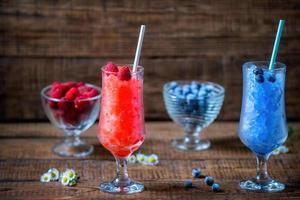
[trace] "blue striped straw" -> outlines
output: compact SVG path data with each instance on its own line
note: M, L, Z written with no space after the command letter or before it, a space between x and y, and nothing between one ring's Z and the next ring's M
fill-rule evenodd
M273 70L274 68L274 64L276 60L278 50L279 46L282 33L282 32L284 25L284 20L280 20L279 23L277 31L276 38L275 40L273 49L271 59L269 66L269 70Z

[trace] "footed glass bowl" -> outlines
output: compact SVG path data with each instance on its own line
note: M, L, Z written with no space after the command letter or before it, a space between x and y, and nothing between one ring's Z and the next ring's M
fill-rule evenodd
M215 120L220 111L223 103L224 97L224 88L216 83L209 82L187 81L173 81L165 84L163 88L163 92L164 102L168 113L172 120L183 128L185 134L183 138L175 139L171 142L173 146L180 150L188 150L199 151L207 149L210 147L210 140L200 140L200 133L202 129L206 127Z
M61 143L55 145L52 150L55 154L66 157L84 157L90 155L93 151L93 146L86 143L80 139L80 134L87 129L93 125L99 114L99 111L101 91L99 87L89 84L85 84L88 86L93 88L97 90L99 95L90 98L80 99L80 101L68 101L66 100L53 98L47 95L50 89L51 89L51 85L47 86L41 90L41 98L43 107L46 114L48 118L54 126L62 130L65 136L65 140Z

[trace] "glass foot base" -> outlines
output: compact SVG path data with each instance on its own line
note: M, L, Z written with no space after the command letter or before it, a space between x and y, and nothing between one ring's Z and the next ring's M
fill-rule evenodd
M82 142L78 144L74 145L68 144L64 142L54 146L52 149L53 152L58 155L64 157L81 157L79 158L85 157L89 155L93 152L94 148L93 146Z
M208 140L189 141L188 141L185 139L187 138L182 138L178 139L173 139L171 145L180 150L187 151L200 151L208 149L211 145L210 141Z
M132 194L142 192L144 189L144 185L140 183L131 181L127 186L118 186L113 182L107 182L101 183L99 187L102 192L112 193L117 194Z
M267 192L277 192L281 191L285 189L285 185L281 183L274 180L270 180L269 182L262 184L257 182L256 179L250 179L252 180L248 180L242 181L240 183L240 187L243 189L254 191Z

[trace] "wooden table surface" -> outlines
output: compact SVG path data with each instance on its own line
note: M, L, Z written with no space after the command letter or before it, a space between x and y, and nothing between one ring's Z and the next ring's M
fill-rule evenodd
M205 199L275 199L300 199L300 155L297 147L300 143L300 123L289 123L295 129L294 142L289 147L290 153L271 157L269 163L269 171L272 176L287 184L287 188L284 192L271 194L249 192L239 189L238 184L240 180L255 175L255 162L254 155L244 147L237 136L237 123L231 122L216 122L203 131L203 137L211 138L212 146L210 150L202 152L180 152L171 147L169 140L181 136L181 129L171 122L147 122L146 127L147 133L145 141L140 150L145 153L157 153L160 158L160 165L153 167L149 167L138 165L130 165L129 170L130 176L135 180L143 182L146 188L143 193L128 196L113 195L100 192L97 187L101 181L113 179L115 172L115 163L111 154L101 147L96 137L96 125L81 136L88 142L95 146L95 151L90 157L83 159L70 158L70 159L58 157L51 152L51 147L62 140L62 134L49 123L12 123L0 124L0 200L13 199L116 199L172 199L176 200ZM80 172L81 178L75 187L63 187L60 183L54 182L45 184L39 182L40 175L51 166L63 170L69 166ZM210 188L203 183L203 179L195 179L196 188L186 190L183 186L183 180L191 178L191 171L192 167L200 167L205 175L212 175L221 185L222 191L218 193L213 193Z

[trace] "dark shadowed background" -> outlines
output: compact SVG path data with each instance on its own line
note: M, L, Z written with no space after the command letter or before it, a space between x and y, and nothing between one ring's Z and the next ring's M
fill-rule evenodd
M242 64L247 61L269 59L273 44L279 19L281 18L286 20L278 57L281 62L287 64L286 99L287 117L292 120L300 120L300 53L300 0L209 0L193 1L171 0L135 0L113 1L106 0L98 1L2 1L0 3L0 121L9 121L42 120L46 119L40 103L39 92L43 87L55 80L64 81L69 80L84 81L100 85L100 66L111 60L117 63L132 63L140 25L145 23L147 26L142 53L141 63L145 68L145 115L148 120L161 120L168 119L162 99L162 87L165 82L176 79L193 79L214 81L224 86L226 90L225 102L218 120L238 120L240 111L242 90Z

